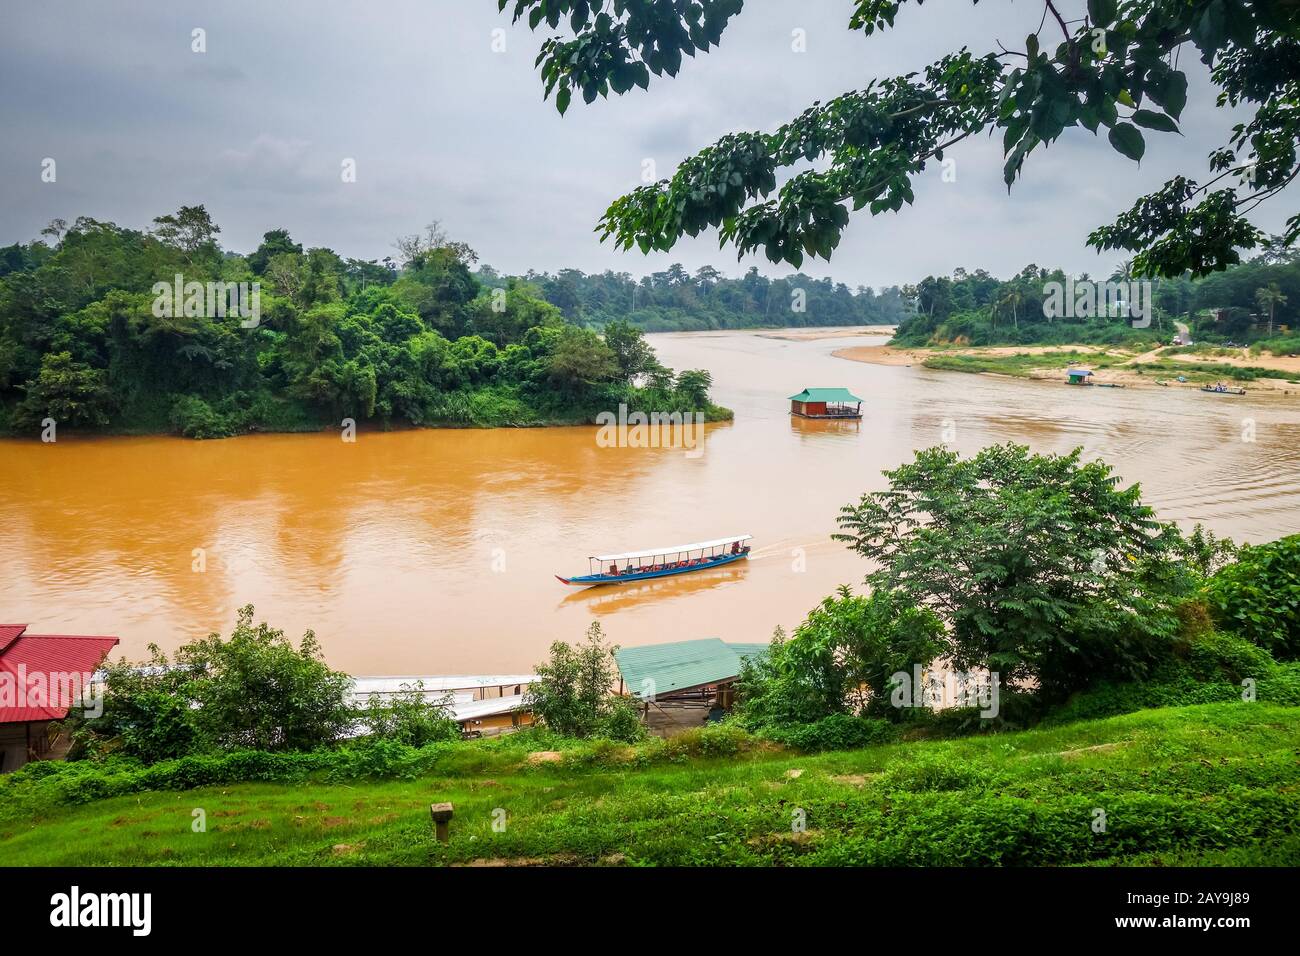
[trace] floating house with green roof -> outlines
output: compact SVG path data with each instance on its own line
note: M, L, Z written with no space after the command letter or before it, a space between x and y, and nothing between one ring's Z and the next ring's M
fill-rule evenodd
M861 405L864 400L850 392L847 388L836 387L834 388L806 388L798 394L790 396L791 406L791 414L799 417L813 419L861 419Z

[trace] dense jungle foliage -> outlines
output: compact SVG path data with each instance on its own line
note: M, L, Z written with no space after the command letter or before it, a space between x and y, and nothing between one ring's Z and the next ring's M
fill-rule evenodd
M892 286L876 290L862 285L853 289L828 277L818 279L801 273L772 280L751 266L741 279L727 277L709 265L692 274L676 263L667 269L636 279L628 273L585 274L577 269L563 269L555 274L528 272L521 279L539 289L548 302L560 308L570 321L599 326L621 319L647 331L692 331L733 328L894 325L905 315L905 302L900 287ZM487 285L507 282L488 266L476 274Z
M571 323L530 284L512 279L488 288L473 275L476 254L435 226L397 241L397 257L374 262L342 258L327 248L304 249L285 229L270 230L249 256L222 250L219 227L200 204L157 218L148 232L87 218L50 224L42 240L0 249L0 429L35 436L51 419L59 427L134 432L174 431L191 437L219 437L246 431L313 429L342 423L487 426L585 422L621 403L642 411L726 413L708 403L708 373L695 369L676 374L659 364L637 330L615 322L602 333ZM225 288L243 285L240 299Z
M1300 336L1296 328L1300 311L1300 251L1284 248L1279 242L1251 260L1198 279L1188 274L1175 278L1145 279L1133 274L1131 261L1122 263L1108 276L1067 276L1063 271L1030 265L1009 280L1000 280L984 270L957 269L952 276L931 276L903 290L910 309L899 325L894 342L899 345L1098 344L1149 344L1170 342L1179 324L1186 327L1195 340L1210 343L1234 342L1278 355L1300 352ZM1083 289L1086 283L1119 283L1129 290L1132 283L1144 283L1139 295L1150 300L1149 328L1133 327L1133 317L1125 314L1087 314L1085 309L1055 310L1047 306L1053 283L1063 291Z

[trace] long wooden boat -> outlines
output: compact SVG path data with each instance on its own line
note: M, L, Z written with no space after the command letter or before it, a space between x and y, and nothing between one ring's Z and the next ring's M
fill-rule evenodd
M612 584L622 584L714 568L745 559L749 556L751 535L743 534L707 541L617 554L589 556L589 574L568 577L555 576L561 583L573 586L590 586Z
M1216 387L1205 385L1200 388L1201 391L1213 394L1242 395L1247 394L1246 389L1242 388Z

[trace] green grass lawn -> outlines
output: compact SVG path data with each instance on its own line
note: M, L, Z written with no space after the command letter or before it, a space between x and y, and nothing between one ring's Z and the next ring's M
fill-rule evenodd
M1300 855L1300 708L1234 703L1155 710L1052 728L943 741L917 741L811 756L754 747L724 758L674 757L671 750L583 744L564 752L563 762L528 764L517 745L472 744L432 774L411 780L232 784L181 791L147 792L31 811L21 798L0 801L0 865L311 865L538 864L875 864L920 865L1056 864L1298 864ZM456 807L448 846L434 842L427 805L450 800ZM195 810L206 815L206 832L194 832Z

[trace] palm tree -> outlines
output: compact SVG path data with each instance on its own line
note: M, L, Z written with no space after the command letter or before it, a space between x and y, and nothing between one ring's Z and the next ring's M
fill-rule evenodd
M1255 294L1255 300L1262 312L1267 310L1269 319L1268 326L1268 334L1270 338L1273 333L1275 310L1278 305L1286 305L1287 297L1282 293L1277 283L1274 282L1263 288L1258 289Z
M712 385L711 373L706 370L685 370L677 376L676 387L678 393L685 397L691 405L692 409L700 409L706 407L708 400L708 392Z
M1000 308L1010 306L1013 316L1013 322L1018 329L1018 306L1023 303L1024 297L1021 291L1017 288L1013 286L1004 291L1001 295L996 306Z
M1139 279L1133 269L1133 260L1127 259L1121 261L1111 273L1108 281L1130 283L1129 288L1126 292L1126 300L1129 292L1133 291L1132 284ZM1155 278L1151 283L1151 307L1157 328L1161 328L1161 321L1154 304L1156 297L1160 290L1160 278Z

